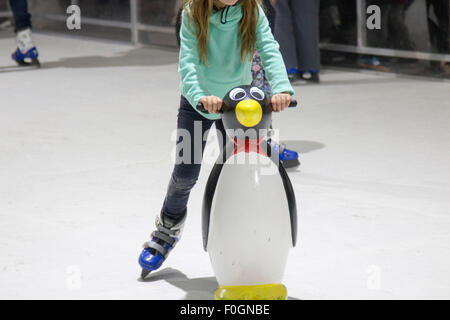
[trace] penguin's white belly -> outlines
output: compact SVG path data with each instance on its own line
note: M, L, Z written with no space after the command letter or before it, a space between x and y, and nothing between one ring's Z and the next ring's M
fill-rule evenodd
M286 194L281 177L276 166L267 157L254 153L249 155L254 159L253 164L234 164L245 162L241 160L248 154L240 153L238 155L230 157L224 165L218 180L212 204L209 228L207 249L218 281L221 286L270 284L275 283L281 283L289 250L292 246L292 237L289 211Z

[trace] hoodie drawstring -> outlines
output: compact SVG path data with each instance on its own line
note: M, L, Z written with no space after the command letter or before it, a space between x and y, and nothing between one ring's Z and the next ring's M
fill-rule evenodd
M222 10L221 15L221 19L220 19L222 24L226 24L227 20L227 18L228 12L230 7L228 6ZM224 18L224 14L225 12L225 16Z

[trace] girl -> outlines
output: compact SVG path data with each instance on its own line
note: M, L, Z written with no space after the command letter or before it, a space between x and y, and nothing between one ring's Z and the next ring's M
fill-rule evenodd
M156 219L156 230L152 233L150 241L146 242L139 258L139 263L143 269L142 277L146 276L150 271L158 269L162 264L179 239L186 216L188 198L191 190L195 184L199 175L202 155L206 142L201 139L214 122L221 137L227 137L220 117L221 99L232 87L251 83L251 61L255 48L259 52L272 89L271 103L275 112L283 111L290 103L293 90L287 77L283 60L279 51L278 43L274 40L266 17L258 0L185 0L180 33L181 44L179 62L179 71L181 78L181 100L178 115L177 130L187 130L191 135L191 139L188 161L183 155L187 146L177 150L177 160L169 184L166 196L160 214ZM201 114L194 108L200 101L210 114ZM194 128L201 124L201 131L195 133L201 137L194 137ZM196 140L202 141L202 148L193 148ZM227 142L223 140L222 149ZM182 144L178 140L177 148Z

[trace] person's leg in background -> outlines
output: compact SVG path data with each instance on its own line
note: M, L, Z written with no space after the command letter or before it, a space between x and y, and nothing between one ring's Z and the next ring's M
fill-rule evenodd
M180 32L182 21L182 14L183 8L180 8L177 14L176 20L175 22L175 26L176 38L178 47L180 47L180 43L181 39L180 38Z
M291 8L293 1L289 0L277 0L276 7L275 32L275 38L278 42L280 46L280 50L286 67L289 79L293 82L298 79L299 72L297 63L296 40L294 35L293 18Z
M175 24L174 22L175 28L176 36L178 47L180 47L180 35L179 33L181 28L182 18L182 14L183 8L182 1L177 1L175 7L176 12L175 17Z
M381 24L380 37L378 41L377 47L384 48L390 48L389 38L390 36L390 32L392 32L391 27L390 20L391 22L392 8L392 3L386 3L382 1L380 5L379 4L381 15Z
M11 10L12 10L15 22L15 30L16 32L21 31L25 29L31 28L31 16L28 11L28 7L27 0L11 0L9 1Z
M9 3L14 16L16 37L17 46L17 50L12 54L12 58L20 65L34 65L39 66L38 53L35 45L32 39L31 28L31 16L28 11L27 0L10 0Z
M427 17L430 42L433 47L433 51L444 54L450 54L449 35L449 17L450 13L449 6L449 1L431 0L426 0L427 10ZM431 61L430 63L431 67L446 75L450 75L450 64L445 61L437 62L439 61Z
M264 71L261 59L257 51L256 50L253 58L251 67L252 77L253 78L252 83L253 86L256 86L262 89L269 94L271 91L270 86ZM270 0L264 0L263 2L264 10L270 26L272 33L274 33L275 13L275 9L272 4Z
M410 37L409 31L405 23L405 6L403 2L396 2L391 4L390 5L389 20L388 37L389 41L388 42L389 47L396 49L414 51L414 44Z
M450 5L449 1L432 0L433 5L436 16L439 24L438 47L439 52L446 54L450 54L450 34L449 36L450 29L449 27Z
M293 19L293 27L295 36L295 40L297 60L297 67L301 74L303 79L318 83L319 82L320 62L319 33L319 18L320 0L303 0L301 1L291 1L291 8Z
M266 16L269 22L270 27L272 31L272 33L274 33L275 23L275 11L274 0L263 0L263 5L265 10Z
M389 28L390 4L382 0L371 0L367 2L367 6L374 5L380 7L381 17L380 21L381 29L366 29L366 33L367 45L370 47L387 48L388 44ZM358 59L358 65L361 67L370 69L378 71L388 72L391 70L384 65L385 61L382 61L381 57L373 55L361 55Z

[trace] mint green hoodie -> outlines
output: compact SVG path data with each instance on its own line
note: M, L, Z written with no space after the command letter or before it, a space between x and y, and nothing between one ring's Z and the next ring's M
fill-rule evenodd
M219 11L213 11L210 20L210 37L208 43L208 61L207 66L201 62L198 50L194 22L189 20L185 12L183 10L182 24L180 32L181 44L179 59L179 71L181 78L180 90L182 94L194 108L203 96L215 96L222 98L232 88L241 85L252 83L251 66L251 57L246 58L242 63L240 54L241 46L238 30L243 11L239 2L237 5L227 7ZM259 19L257 23L257 30L256 49L261 57L262 63L272 90L272 94L287 92L293 96L294 92L287 77L286 69L280 52L278 43L274 40L268 21L262 8L259 6ZM220 114L201 114L209 119L220 119Z

